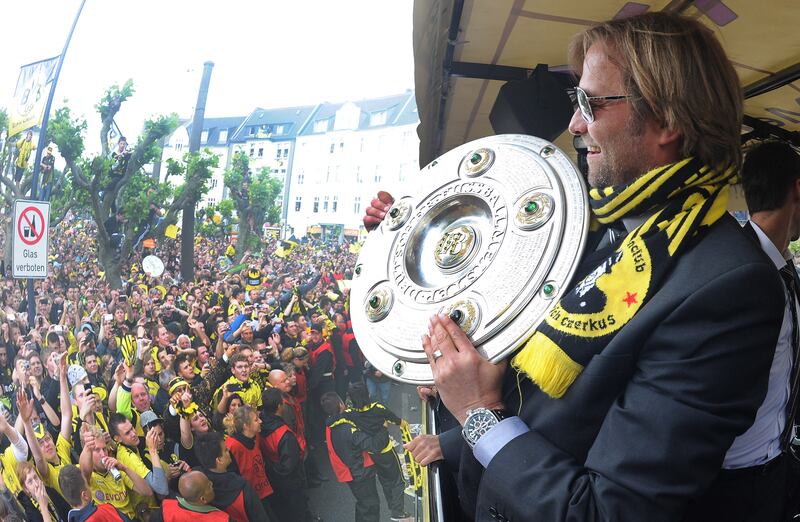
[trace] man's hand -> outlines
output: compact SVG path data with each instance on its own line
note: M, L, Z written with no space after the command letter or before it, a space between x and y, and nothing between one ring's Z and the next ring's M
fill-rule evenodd
M150 429L145 437L146 446L147 450L151 453L158 451L156 437L156 430Z
M370 231L377 227L382 222L394 201L394 198L387 192L383 191L379 191L376 198L371 201L370 206L366 208L366 213L363 219L364 226L369 231Z
M408 443L403 445L404 449L408 450L416 462L423 466L426 466L430 463L444 459L440 444L438 435L429 435L423 434L415 438Z
M33 411L33 406L27 395L23 389L19 389L17 392L17 396L16 400L19 413L25 423L30 422Z
M436 400L438 393L435 386L421 385L417 387L417 392L420 400L425 401L431 399Z
M121 386L125 378L125 374L126 372L124 364L122 362L117 365L115 370L114 377L116 383Z
M96 396L92 394L85 397L81 406L79 409L79 415L81 419L87 422L87 417L91 417L95 410L96 400Z
M466 411L480 407L491 409L499 409L503 408L501 386L507 363L504 361L495 365L482 358L459 326L446 316L434 315L430 322L428 335L424 335L422 339L423 347L432 369L435 385L442 400L447 408L463 426L466 419Z

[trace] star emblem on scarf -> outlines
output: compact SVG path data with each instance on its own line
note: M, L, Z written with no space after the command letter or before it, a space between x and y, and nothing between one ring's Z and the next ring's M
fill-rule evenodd
M634 293L626 292L626 297L621 300L627 304L629 308L632 304L636 304L638 303L637 298L637 294L635 291Z

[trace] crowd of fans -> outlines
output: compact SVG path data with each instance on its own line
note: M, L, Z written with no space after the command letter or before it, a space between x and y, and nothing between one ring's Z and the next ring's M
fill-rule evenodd
M350 328L347 285L356 257L345 244L312 240L288 244L268 238L263 248L235 260L235 246L226 241L198 237L195 246L195 280L180 281L180 243L168 239L122 263L123 287L113 289L96 259L95 223L71 216L51 232L49 277L35 282L35 320L29 326L25 284L5 273L0 289L0 459L3 520L56 521L77 520L182 520L186 519L303 521L320 519L310 509L306 490L325 481L311 450L327 452L336 479L349 485L356 500L356 520L378 520L377 476L394 519L403 519L403 476L384 422L405 423L375 400L389 401L385 377L366 363ZM156 255L166 267L159 277L144 272L141 261L145 255Z

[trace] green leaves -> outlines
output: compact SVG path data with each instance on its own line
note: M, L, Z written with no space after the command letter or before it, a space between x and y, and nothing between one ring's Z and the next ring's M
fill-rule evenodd
M48 139L55 143L58 147L60 154L66 158L71 158L76 160L82 156L84 151L84 134L88 125L85 120L81 118L73 116L69 107L66 105L57 109L53 118L49 120L47 131Z

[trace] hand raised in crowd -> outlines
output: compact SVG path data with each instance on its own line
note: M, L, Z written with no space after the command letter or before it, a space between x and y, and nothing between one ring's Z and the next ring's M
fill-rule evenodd
M148 451L152 453L157 453L158 450L157 431L151 428L145 436L145 445Z
M28 382L33 392L34 397L37 401L42 399L41 390L41 386L39 380L32 375L28 377Z
M379 191L376 198L371 201L370 206L366 208L366 212L363 221L365 228L370 231L379 226L394 202L394 198L387 192L383 191Z
M222 321L217 324L217 335L221 337L228 331L229 327L229 326L226 322Z
M114 373L114 379L117 384L121 386L125 378L126 369L124 363L120 362L117 366Z
M94 394L87 394L84 398L80 407L79 408L79 417L85 421L93 415L95 411L96 405L96 398Z
M18 389L16 396L16 402L19 413L23 421L27 423L31 420L33 412L33 407L32 402L28 399L27 395L23 389Z
M272 333L268 339L268 343L270 347L270 351L273 353L279 353L281 348L280 337L279 333Z

